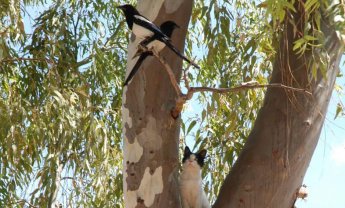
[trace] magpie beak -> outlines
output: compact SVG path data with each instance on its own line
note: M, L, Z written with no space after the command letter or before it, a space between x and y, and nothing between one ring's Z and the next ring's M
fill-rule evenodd
M143 51L138 50L136 54L139 54L140 56L136 63L130 72L126 80L125 81L123 86L126 86L134 76L138 70L145 58L149 56L151 56L154 54L150 51L141 52ZM179 28L179 27L175 22L171 21L167 21L163 23L162 23L160 27L160 28L165 35L170 38L175 28ZM155 47L156 51L158 47L159 50L161 50L166 46L162 42L155 40L154 36L153 36L149 38L145 40L144 40L142 44L146 45L146 47L149 47L155 43L153 42L158 42Z
M123 11L126 18L126 21L128 26L139 40L141 44L147 47L153 48L156 52L160 52L164 47L165 45L181 58L194 66L199 69L200 67L191 61L186 57L171 43L171 39L167 34L162 31L163 29L157 26L145 17L140 14L132 5L127 4L116 7ZM171 28L170 22L166 27ZM159 45L159 42L164 43L164 45Z

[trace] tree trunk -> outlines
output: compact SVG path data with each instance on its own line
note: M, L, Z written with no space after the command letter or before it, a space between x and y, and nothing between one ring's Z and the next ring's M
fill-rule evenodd
M285 22L285 31L281 37L279 51L274 65L271 83L279 83L309 90L312 96L302 93L293 92L282 89L272 88L267 90L263 106L260 111L252 131L245 146L236 163L224 182L217 200L213 207L217 208L252 207L259 208L274 207L288 208L292 207L296 198L295 194L300 187L313 153L318 141L337 74L338 74L342 48L333 28L328 26L329 21L323 15L322 20L322 30L326 39L325 48L330 58L327 68L326 78L319 73L317 79L313 79L311 74L312 69L308 65L311 54L305 54L299 58L292 49L294 41L300 38L289 21ZM299 12L293 15L294 22L298 23L297 28L303 34L304 28L302 5L298 6Z
M165 70L156 58L152 57L148 57L143 63L140 69L128 86L124 88L123 97L123 107L122 112L124 139L123 145L124 149L123 180L124 178L124 195L125 207L131 208L138 207L180 207L179 191L178 186L178 156L180 119L173 119L170 112L174 106L177 95L171 83ZM138 7L139 12L158 25L167 20L174 20L181 28L174 31L172 38L172 43L183 52L185 38L191 13L193 2L192 0L168 0L164 1L148 0L139 2ZM166 48L160 55L165 58L174 71L177 80L180 80L182 63L182 60ZM138 59L132 59L138 43L135 37L131 37L131 42L128 48L128 54L127 75L137 60Z

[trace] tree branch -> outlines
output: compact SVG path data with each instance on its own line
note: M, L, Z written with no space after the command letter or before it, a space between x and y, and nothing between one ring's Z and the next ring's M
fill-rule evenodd
M189 92L193 93L198 92L206 92L206 91L210 92L223 93L236 92L244 90L262 88L281 88L294 91L301 92L305 93L309 95L311 95L313 94L305 89L296 88L284 85L280 83L264 84L259 84L259 83L255 81L250 81L252 82L247 82L243 83L239 86L234 87L230 88L222 88L202 87L190 87Z
M67 176L66 177L62 177L61 180L61 181L64 180L75 180L75 178Z
M7 205L22 204L23 204L23 203L28 205L29 208L37 208L39 207L32 204L26 200L25 199L21 199L21 200L11 203L7 204Z
M312 93L305 89L292 87L279 83L264 84L260 84L256 81L252 81L241 83L241 85L230 88L224 88L202 87L191 87L187 78L186 71L190 68L190 63L187 68L187 69L183 71L183 77L185 84L186 89L187 87L187 94L182 93L181 89L170 66L163 57L162 57L156 52L140 44L138 46L140 50L144 52L151 51L155 57L159 60L166 70L169 76L169 78L173 86L176 91L178 96L174 109L172 109L171 114L176 120L182 110L185 103L193 97L194 93L199 92L205 92L222 93L220 94L227 93L231 93L238 92L244 90L263 88L282 88L288 90L305 93L305 94L312 95Z
M19 57L17 58L7 58L0 60L0 64L2 62L13 62L26 61L41 62L46 62L51 64L55 64L54 63L52 60L40 58L31 58Z
M176 80L175 75L173 72L173 71L170 66L163 57L160 56L156 51L152 50L150 50L153 54L160 62L163 65L167 72L170 80L172 84L175 89L178 96L183 96L183 94L179 85ZM143 51L148 51L148 49L140 44L139 43L139 47L141 47Z

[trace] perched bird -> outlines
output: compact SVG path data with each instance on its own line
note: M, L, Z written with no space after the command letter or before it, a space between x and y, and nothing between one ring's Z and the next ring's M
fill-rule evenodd
M137 54L140 54L140 56L136 63L130 72L126 80L125 81L123 86L126 86L137 72L140 66L146 57L153 55L152 51L146 51L141 53L137 52ZM171 21L167 21L163 23L162 23L160 27L161 31L168 37L171 38L173 32L175 28L179 28L179 27L175 22ZM148 48L152 46L150 45L156 45L155 48L155 50L162 50L165 46L165 44L161 42L157 41L155 41L155 39L154 35L143 41L144 43ZM157 42L159 43L154 43L152 42Z
M163 43L167 46L181 58L194 66L199 69L200 67L191 61L186 57L171 43L171 39L157 26L145 17L140 14L132 5L127 4L116 7L123 11L126 18L126 21L128 26L139 40L140 40L141 44L149 48L149 47L153 48L156 52L160 52L164 47L158 44L159 42Z
M166 45L165 43L159 40L159 36L155 35L152 35L154 36L149 37L144 40L140 42L140 44L148 49L152 49L159 53L162 49L163 50ZM160 29L169 39L170 41L173 32L175 28L180 28L175 22L171 21L167 21L163 23L162 23L160 27ZM134 58L139 55L143 52L141 49L138 49L136 53L133 57Z

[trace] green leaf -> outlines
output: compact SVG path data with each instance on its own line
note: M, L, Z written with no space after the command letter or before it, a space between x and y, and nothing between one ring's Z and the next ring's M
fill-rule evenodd
M336 109L336 113L334 119L335 119L340 115L338 114L343 113L343 109L341 104L339 103L338 102Z
M286 10L280 10L278 16L279 14L279 19L281 23L284 21L286 12L284 11Z
M317 38L309 35L305 35L303 38L309 41L313 40L317 40Z
M303 38L301 38L299 39L294 42L293 51L297 51L296 50L301 48L302 44L305 44L305 39Z
M189 134L189 133L196 124L196 120L193 120L190 124L187 130L187 133L185 134Z
M318 2L318 0L307 0L304 6L304 7L307 12L310 12L311 8L317 4Z
M181 127L182 131L184 134L185 136L186 134L185 127L185 123L183 122L181 122Z

